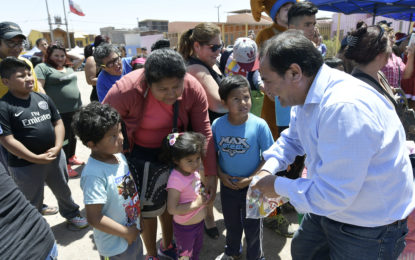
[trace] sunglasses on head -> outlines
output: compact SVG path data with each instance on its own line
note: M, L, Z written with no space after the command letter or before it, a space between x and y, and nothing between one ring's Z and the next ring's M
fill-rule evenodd
M385 31L383 27L378 25L377 26L379 29L379 33L376 40L378 43L382 38L383 36Z
M210 51L215 52L223 47L223 46L222 42L221 44L207 44L207 46L212 50Z

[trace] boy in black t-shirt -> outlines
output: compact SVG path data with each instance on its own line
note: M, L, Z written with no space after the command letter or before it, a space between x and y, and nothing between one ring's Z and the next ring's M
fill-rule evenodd
M19 188L29 201L41 212L42 206L45 182L50 187L58 202L60 214L72 224L78 228L84 228L88 226L86 219L80 216L79 207L72 199L71 192L67 183L68 177L65 155L62 150L62 146L64 138L64 126L59 114L52 100L46 95L33 92L34 80L30 72L30 68L25 62L13 57L9 57L0 62L0 74L2 82L9 88L9 92L0 100L0 144L9 151L8 165L11 175Z
M0 244L0 253L1 259L56 259L58 252L54 236L47 222L27 200L18 188L6 171L2 163L0 161L0 207L1 211L0 218L1 235Z

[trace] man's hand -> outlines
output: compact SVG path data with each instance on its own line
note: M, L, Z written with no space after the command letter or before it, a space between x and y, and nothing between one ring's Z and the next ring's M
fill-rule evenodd
M217 176L215 175L207 175L206 178L206 183L205 188L208 195L208 202L207 200L206 204L213 204L214 201L216 196L217 182Z
M253 185L252 188L253 190L256 189L260 191L262 195L267 197L270 198L271 198L279 196L275 191L274 188L274 183L277 177L278 176L268 174L263 174L264 176ZM261 176L260 174L265 171L261 171L258 175Z
M125 237L124 237L127 241L128 245L130 245L136 240L138 235L139 235L140 231L135 227L137 226L129 226L131 227L127 227L128 231Z
M261 178L266 177L264 176L272 175L270 172L263 170L261 170L255 174Z

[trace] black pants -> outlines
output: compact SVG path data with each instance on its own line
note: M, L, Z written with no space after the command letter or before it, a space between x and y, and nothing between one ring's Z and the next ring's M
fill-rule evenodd
M93 101L99 101L98 98L96 87L97 86L92 86L92 90L90 95L90 99L91 103Z
M69 112L60 114L64 125L65 131L65 135L63 149L65 153L67 162L68 162L69 158L70 158L75 155L76 145L76 140L74 132L72 130L71 126L72 118L76 111L72 112Z
M225 225L227 231L226 238L226 244L225 253L230 256L236 256L240 254L240 246L243 232L245 232L246 245L247 249L246 258L248 260L254 260L259 259L263 256L262 247L262 239L263 235L262 226L262 219L252 219L246 218L246 196L248 188L246 188L239 190L233 190L221 184L220 189L220 194Z

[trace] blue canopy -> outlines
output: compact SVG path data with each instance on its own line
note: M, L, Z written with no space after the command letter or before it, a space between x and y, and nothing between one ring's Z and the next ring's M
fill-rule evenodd
M361 13L365 13L370 14L374 16L382 16L392 18L398 20L404 20L411 21L415 20L415 1L411 0L343 0L311 0L314 4L318 6L319 10L330 11L340 13L348 14Z

